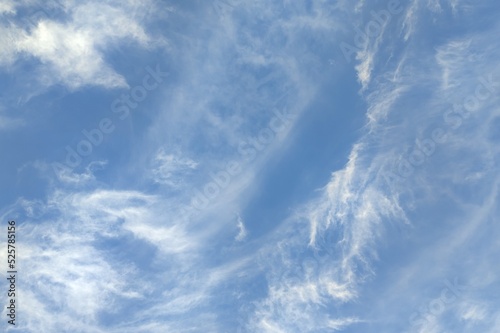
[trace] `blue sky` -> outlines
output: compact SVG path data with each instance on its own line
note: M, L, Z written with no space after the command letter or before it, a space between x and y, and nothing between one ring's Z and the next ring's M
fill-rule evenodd
M7 323L6 295L2 296L2 327L10 332L240 332L289 333L294 332L495 333L500 331L499 240L499 160L500 104L499 23L500 4L496 1L433 0L161 1L150 0L68 1L0 1L0 183L0 213L5 234L7 220L17 220L18 276L18 317L15 329ZM2 290L7 289L5 269L1 269ZM6 250L0 251L0 261L6 263Z

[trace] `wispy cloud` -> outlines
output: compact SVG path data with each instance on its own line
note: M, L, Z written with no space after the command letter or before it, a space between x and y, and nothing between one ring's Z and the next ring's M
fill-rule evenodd
M299 306L307 304L312 307L319 302L352 302L357 298L364 283L375 274L374 265L378 260L378 242L388 242L383 237L391 227L400 224L403 230L414 225L413 212L416 208L431 204L429 200L440 200L430 192L438 186L450 187L473 180L467 176L473 170L478 170L478 159L482 160L477 177L491 176L483 194L489 199L479 211L492 213L496 210L489 204L497 197L496 181L490 172L495 170L490 143L484 136L485 128L474 120L461 134L450 133L445 144L438 149L446 158L432 156L432 161L422 170L400 183L388 183L383 170L396 151L409 151L408 146L425 131L425 121L430 128L438 116L442 117L445 109L456 100L459 104L477 88L481 73L499 72L495 64L488 69L483 67L493 61L481 61L474 63L472 59L489 59L498 47L496 43L485 48L497 28L492 28L484 39L477 35L470 37L477 45L473 50L483 50L479 53L472 52L467 40L449 41L417 60L409 54L415 47L409 39L418 23L418 10L410 7L405 20L393 29L406 28L406 44L399 45L404 51L387 63L371 69L371 85L366 85L368 131L354 146L345 167L333 173L330 181L321 191L318 198L310 201L307 214L296 214L311 223L308 243L300 232L287 241L283 229L279 229L278 245L270 248L280 254L268 262L269 267L282 267L273 271L268 297L261 303L259 327L268 331L308 331L296 323L289 323L298 311L306 323L309 313ZM438 248L428 252L429 256L415 264L425 271L426 263L438 260L442 263L452 261L453 254L443 248L456 243L456 249L463 247L466 239L478 231L474 223L463 220L456 231L464 237L449 239ZM407 103L412 100L411 89L427 89L436 91L414 114ZM497 102L496 97L491 97L476 109L487 123L498 114L489 106ZM311 250L310 256L315 268L308 271L306 260L292 255L299 247L305 251L307 242ZM448 325L436 319L419 328L422 332L438 332ZM415 67L409 66L410 61L420 63L419 68L434 68L433 72L419 75ZM327 254L330 264L320 260L323 256L317 255L325 249L332 249ZM299 286L309 289L310 299L303 299ZM473 221L486 224L487 215L479 214ZM462 160L467 166L452 166L449 161ZM329 282L334 292L328 295L325 280ZM404 107L406 119L402 119L399 112ZM320 312L316 311L316 322L321 322ZM463 198L458 205L466 205L468 199ZM474 145L481 153L471 153ZM461 192L451 195L455 198L463 196ZM437 16L442 12L432 6ZM422 197L421 190L428 194L428 198ZM472 154L477 157L463 160ZM442 181L450 176L450 183ZM443 256L436 259L436 253Z
M237 223L238 233L235 238L236 241L240 242L244 240L247 236L247 230L245 227L245 225L242 218L239 216L238 215Z
M187 157L180 156L179 154L173 153L168 154L162 149L160 149L154 158L152 171L155 182L166 185L174 189L180 188L185 180L184 178L190 174L199 165L195 161Z
M126 79L112 68L106 61L106 50L115 43L122 42L133 42L144 48L149 47L151 41L138 17L134 17L134 11L138 6L132 2L123 3L119 6L110 1L105 3L89 2L78 4L65 3L64 7L54 8L47 7L46 11L57 13L49 17L41 6L39 11L41 15L33 18L32 26L26 26L19 20L12 18L10 25L2 25L4 44L0 58L0 64L7 66L11 65L17 61L25 61L31 58L37 60L37 77L33 77L44 87L49 87L55 84L62 84L73 90L87 85L98 86L109 88L128 87ZM32 9L36 8L36 4L24 4ZM149 2L142 6L148 6Z
M2 211L2 219L18 219L21 260L22 330L29 332L221 332L241 330L251 332L389 331L438 333L459 325L471 331L497 332L500 317L488 295L497 292L495 259L499 254L495 218L498 214L499 99L498 24L486 24L467 34L459 33L433 38L419 33L423 21L456 20L461 10L472 10L462 1L414 1L405 5L403 14L379 25L381 31L358 50L356 62L347 72L329 64L331 48L338 51L339 31L350 31L353 23L371 16L373 8L366 1L267 2L230 3L222 11L200 3L194 16L189 3L160 9L157 2L126 1L67 3L29 25L16 16L29 5L3 2L0 12L11 20L0 27L5 47L0 52L0 63L7 72L17 73L17 67L30 61L42 89L60 84L73 91L89 86L109 89L127 87L127 74L116 70L109 56L116 44L151 50L157 45L169 46L151 58L170 53L167 61L173 72L156 97L143 104L148 114L132 113L126 121L144 120L139 134L121 146L120 168L110 153L111 162L92 162L80 172L61 170L56 183L47 175L46 199L23 197ZM358 90L353 99L365 108L365 124L354 142L337 142L347 153L328 173L318 172L313 193L303 191L285 213L262 222L243 213L262 192L286 202L292 195L267 184L268 171L291 154L298 162L313 145L331 145L321 137L299 143L298 138L310 118L319 114L331 93L322 91L324 82L333 83L339 95ZM426 317L441 298L442 279L458 275L468 288L437 315ZM439 127L446 136L403 177L396 172L402 161L410 160ZM176 28L152 25L147 16L153 11L175 13L172 19L183 23ZM289 165L277 171L289 182L302 182ZM18 169L21 173L34 166L42 175L49 167L39 159ZM341 95L340 102L348 114L355 107ZM417 310L421 326L409 323ZM151 31L165 30L159 42ZM0 120L8 125L11 113ZM208 198L201 206L200 192ZM255 210L270 208L264 204Z

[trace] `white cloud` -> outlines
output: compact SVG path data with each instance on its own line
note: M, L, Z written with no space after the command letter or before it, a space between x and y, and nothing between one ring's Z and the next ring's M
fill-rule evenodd
M0 14L11 14L15 13L15 2L12 0L5 0L0 3Z
M328 327L332 329L334 331L341 331L348 326L352 325L352 324L361 322L358 318L350 317L346 317L348 318L344 318L333 320L329 320L328 323Z
M418 17L419 3L421 3L417 0L413 0L406 10L404 22L403 22L401 31L404 33L404 40L407 42L414 33L416 28Z
M134 191L99 190L70 192L59 190L52 194L46 202L19 200L9 211L9 216L21 215L18 233L24 235L18 246L23 249L23 264L27 280L18 286L23 296L23 312L28 319L19 326L30 333L42 329L46 332L58 332L66 330L92 332L125 331L147 332L147 326L161 333L161 328L168 327L179 332L189 331L193 321L182 319L186 316L199 319L202 326L217 331L215 309L207 307L216 289L236 276L244 277L246 268L252 262L250 257L214 265L205 257L212 244L189 225L180 225L169 213L168 200ZM120 319L121 326L102 327L98 320L104 315L111 320L127 311L127 304L142 304L142 310L127 320ZM153 257L139 253L149 248L153 249ZM165 319L165 315L175 315L181 317ZM0 259L7 260L2 252ZM149 265L154 265L154 270L148 269ZM199 309L207 309L199 314Z
M488 316L488 312L487 308L483 305L479 304L475 304L471 302L465 302L467 303L462 303L459 310L461 319L465 321L480 322L484 321L484 319Z
M237 235L235 238L236 241L240 242L244 240L247 236L247 231L244 223L242 218L239 216L238 215L237 224L238 230L239 230Z
M193 170L194 170L198 167L198 163L187 157L183 157L182 154L174 153L166 153L162 147L154 158L152 171L154 182L166 185L174 189L182 188L185 184L186 180L185 177L189 176Z
M4 43L4 47L0 56L0 64L8 65L25 56L36 58L41 63L37 66L39 82L46 87L56 84L63 84L73 90L86 85L102 86L107 88L128 87L127 83L124 77L116 72L105 60L105 52L112 44L125 41L136 43L142 47L148 47L150 39L139 21L134 17L130 11L135 8L132 3L119 6L110 1L106 2L65 3L65 8L47 8L49 16L45 11L40 17L33 17L33 26L23 26L22 22L17 22L13 20L10 26L2 27ZM63 13L68 16L61 20L55 16Z
M310 332L327 329L335 331L341 330L346 327L360 322L359 318L338 318L332 319L336 314L327 314L326 307L328 303L321 290L323 288L318 284L314 282L287 280L281 280L281 284L272 284L269 290L268 297L262 302L258 304L257 310L250 324L252 332Z
M468 56L471 44L470 38L465 40L452 41L439 49L436 55L436 59L442 70L442 89L445 90L457 88L463 84L463 75L455 75L459 72L462 73L462 65L467 62L467 58L463 58Z
M39 78L46 87L60 82L66 85L71 89L76 89L83 85L98 85L112 88L119 87L127 87L125 79L104 63L102 54L95 47L95 32L89 30L85 31L75 27L66 27L61 24L49 21L40 21L31 35L18 42L17 46L19 50L40 59L44 67L42 72L43 76Z
M43 172L49 173L55 171L57 176L58 180L64 183L76 185L80 185L87 184L95 180L94 171L101 169L105 167L107 163L106 161L93 161L86 167L84 172L80 173L75 172L67 168L54 169L50 166L43 163L36 163L35 167L39 169Z
M411 175L397 183L386 183L384 171L395 151L412 153L409 146L426 133L425 125L432 129L438 126L433 119L441 118L447 106L474 92L480 73L498 72L495 68L483 68L484 61L479 62L477 67L473 67L465 47L451 47L446 56L440 51L438 59L445 61L436 62L433 54L419 55L419 59L412 58L413 45L409 38L418 23L418 9L411 6L403 25L407 33L405 37L408 42L396 58L378 68L365 65L365 82L373 82L366 90L368 106L367 119L369 123L368 130L354 146L345 167L333 173L330 181L322 190L318 198L310 201L306 214L296 214L310 221L309 246L318 253L330 248L325 262L313 254L313 260L318 261L318 267L309 272L299 267L305 260L292 256L300 249L305 249L306 241L301 233L284 233L282 228L276 232L277 245L264 251L268 255L274 251L278 253L273 259L267 258L266 267L271 267L269 295L260 304L255 321L261 329L267 325L272 329L283 329L287 331L307 331L307 327L289 323L295 318L302 318L302 322L314 321L320 325L325 323L318 310L314 319L301 306L330 301L336 304L354 301L358 296L361 284L374 274L373 263L377 258L377 247L388 227L396 222L409 224L408 212L438 198L430 192L417 202L413 201L414 196L422 197L421 188L437 191L436 184L441 184L441 177L453 177L455 184L462 183L469 172L460 167L449 165L449 161L462 160L476 149L475 158L467 159L467 168L476 170L474 174L486 175L477 166L478 159L483 160L485 168L491 172L494 168L492 147L483 137L467 135L467 139L456 137L439 147L441 155L445 147L446 161L434 154ZM474 232L484 215L471 222L454 237L441 244L443 248L435 249L420 263L437 261L436 252L443 256L439 261L445 263L455 254L449 247L459 248ZM418 112L412 112L410 91L422 88L434 91L435 95L427 105L425 101ZM460 89L453 89L453 98L443 98L443 89L450 87L450 78L461 79ZM490 203L498 195L487 190L483 195L488 199L483 214L492 214ZM422 332L438 332L443 326L437 320L421 328ZM476 55L476 60L490 58L497 46L490 46L484 55ZM407 64L414 62L429 70L421 74ZM310 299L303 298L299 286L311 286L309 291ZM442 77L438 67L444 65L450 70ZM478 124L477 133L485 133L485 128ZM492 98L485 105L484 112L493 102ZM368 74L377 76L377 80L371 80ZM477 45L484 43L474 36ZM495 113L484 120L497 117ZM496 187L495 182L488 182L492 187ZM467 153L461 150L468 145ZM475 49L486 50L478 45ZM258 316L265 319L258 322ZM466 204L459 201L458 206Z
M498 149L487 142L487 126L473 122L477 127L450 138L440 153L457 162L452 165L436 153L418 170L434 169L423 176L411 176L401 184L387 185L382 178L383 168L394 151L406 152L408 143L416 142L415 133L425 133L425 122L441 113L443 90L453 90L461 86L455 78L471 82L471 76L464 75L466 48L449 43L421 61L435 75L419 75L405 65L414 45L408 46L399 61L379 68L373 65L378 48L371 48L360 71L367 94L369 129L354 146L344 167L333 171L330 179L315 197L278 225L276 232L265 239L257 261L239 255L236 260L215 265L210 261L221 230L228 225L228 243L234 239L234 217L222 210L246 204L250 193L249 187L264 165L286 148L284 141L288 131L266 148L210 205L209 211L182 221L179 210L190 203L188 198L151 195L138 191L103 189L71 193L62 190L53 194L47 203L18 202L32 219L23 228L25 263L31 275L25 290L29 330L105 332L94 320L109 310L108 304L116 305L116 311L130 300L140 302L144 309L126 319L115 331L152 332L200 330L221 331L213 301L219 301L217 287L224 287L250 265L252 274L262 271L267 279L268 295L252 302L254 312L249 311L248 328L255 332L285 332L338 331L365 321L353 315L336 313L336 309L359 299L362 285L375 273L372 263L377 259L377 245L391 222L407 222L406 208L421 207L447 193L447 185L477 184L494 174ZM194 169L206 172L223 170L228 160L245 161L234 151L241 140L246 140L268 125L272 108L281 103L292 107L298 118L312 99L317 88L314 71L322 68L314 54L304 54L299 36L306 28L326 34L330 18L313 9L311 15L297 15L285 20L275 20L270 9L262 13L270 20L263 37L236 34L237 22L230 16L221 19L221 29L188 41L189 47L176 50L187 71L171 95L175 97L169 107L155 120L151 134L155 155L146 175L165 185L178 188L186 183L196 188L199 183L188 176ZM19 48L43 61L47 75L55 73L58 80L74 88L84 85L120 86L125 83L101 58L108 41L127 39L147 46L148 40L139 25L120 30L129 18L122 11L104 4L92 8L83 6L68 9L69 20L65 23L43 20L20 40ZM445 263L470 240L488 216L494 216L498 192L485 189L499 186L496 180L472 192L488 199L476 204L466 228L458 228L438 247L433 247L421 258ZM424 85L435 93L433 102L423 102L421 112L411 112L412 98L398 104L411 91ZM96 179L91 169L81 174L64 174L62 178L68 184L86 184ZM467 306L460 314L465 321L475 321L490 315L482 307ZM123 241L127 246L116 251L129 257L114 261L110 256L113 243L97 244L101 238ZM236 241L243 241L247 233L244 219L238 218ZM262 79L241 69L246 66L273 73ZM480 112L485 124L499 114L485 106ZM183 154L159 149L179 140ZM432 332L445 326L437 320L423 329ZM456 194L451 201L459 206L468 200ZM62 49L65 55L60 64L54 64L54 58ZM452 92L463 98L470 87ZM490 269L481 278L490 281L494 275ZM106 26L107 16L115 14L117 19ZM312 65L311 75L298 58ZM102 39L93 35L97 28L104 30ZM463 156L476 156L479 166ZM403 205L399 195L410 193ZM190 150L195 143L204 149ZM260 1L253 10L263 9ZM241 85L233 84L236 74ZM103 290L100 298L94 290ZM141 265L155 268L142 270Z
M129 214L131 208L125 209L134 200L143 199L131 193L113 193L99 192L88 196L68 195L62 193L56 194L52 201L44 204L42 210L38 209L42 214L28 214L34 217L19 223L18 232L24 236L18 242L23 254L23 266L22 281L18 286L23 298L23 311L28 319L19 323L19 327L28 331L43 330L47 332L54 331L63 331L69 328L75 331L101 332L96 323L100 313L112 313L120 308L119 303L127 299L140 299L146 285L129 281L128 277L138 274L134 264L112 261L106 249L97 248L94 242L100 237L116 237L121 234L115 227L117 221L109 218L100 218L105 210L119 214L111 206L119 204L122 216ZM50 316L49 313L57 313L57 316ZM113 196L121 202L114 202Z

